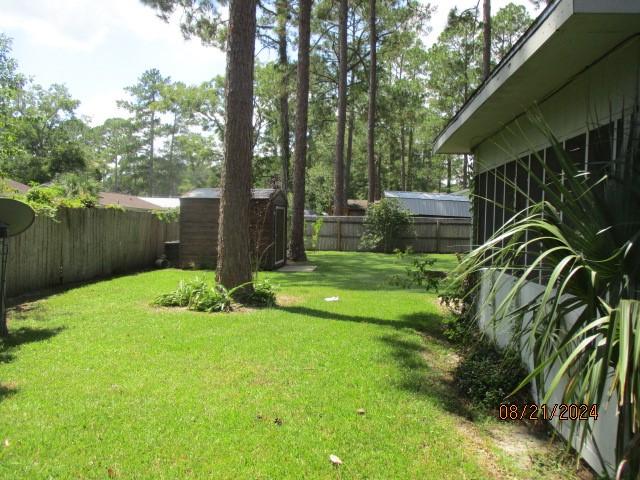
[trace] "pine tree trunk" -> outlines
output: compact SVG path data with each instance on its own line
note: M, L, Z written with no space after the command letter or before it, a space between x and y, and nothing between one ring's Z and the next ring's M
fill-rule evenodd
M352 163L353 145L354 123L354 118L355 114L353 108L351 108L349 113L349 117L347 129L347 137L346 158L344 180L344 190L345 200L349 198L350 183Z
M297 100L295 146L295 155L293 187L292 225L290 251L291 260L300 261L307 260L304 245L304 213L305 191L305 180L307 141L308 104L309 84L309 63L311 0L300 0L298 61L297 72Z
M367 138L368 172L368 202L372 203L376 198L376 184L375 145L376 96L377 94L377 76L376 72L377 66L377 42L376 19L376 0L369 0L370 13L369 20L370 48L369 94L368 115L368 134Z
M155 131L155 112L152 112L151 119L150 134L149 155L148 178L149 196L153 197L154 193L154 153Z
M227 288L232 288L251 281L252 275L250 252L250 220L252 140L253 90L254 58L256 23L256 0L231 0L229 10L229 21L225 100L226 124L224 142L224 164L222 172L217 265L217 280ZM251 291L251 286L242 289L244 295Z
M178 117L176 113L174 113L174 120L171 132L170 146L169 153L169 168L171 172L170 179L170 195L175 195L177 190L176 185L177 170L174 164L174 149L175 137L177 129L177 121Z
M468 158L468 154L464 154L463 167L463 188L467 188L469 183L468 181L469 163Z
M117 192L119 191L119 171L118 173L119 166L119 162L117 154L115 157L115 179L114 183L115 183L114 187L114 191Z
M401 182L400 182L402 191L407 191L406 166L406 160L405 137L405 131L404 126L401 126L400 131L400 162L401 170L400 174Z
M483 3L483 80L486 80L489 76L490 72L491 52L491 4L490 0L484 0Z
M413 127L410 127L409 130L408 142L407 161L407 184L406 188L408 191L412 191L413 181L412 183L413 155L413 143L414 139L413 137L414 133L413 131Z
M348 4L347 0L340 0L339 7L339 65L338 88L338 113L336 143L336 149L334 171L334 214L339 216L344 214L344 207L346 203L344 188L344 146L346 123L347 93L347 30Z
M280 151L282 166L282 188L287 192L290 186L289 172L290 164L290 137L289 114L289 67L287 53L287 18L289 6L287 0L278 0L277 4L278 30L278 38L279 68L282 76L282 80L279 103L281 132L280 145Z
M375 183L375 200L379 200L381 199L382 191L382 158L379 154L377 157L377 175Z

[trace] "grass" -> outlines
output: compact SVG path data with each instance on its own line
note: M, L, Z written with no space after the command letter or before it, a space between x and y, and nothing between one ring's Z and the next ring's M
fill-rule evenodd
M437 370L451 358L450 347L436 336L442 315L433 296L417 290L402 290L390 286L387 279L405 268L394 256L371 254L317 253L310 258L319 267L314 273L265 273L278 287L283 305L278 308L223 314L208 314L150 307L150 303L158 294L174 289L180 279L203 274L169 269L127 276L79 287L35 303L32 309L14 312L10 320L11 340L0 349L0 478L22 479L57 478L278 478L492 478L497 474L484 452L458 426L461 420L454 394ZM449 269L456 263L453 256L438 256L437 268ZM329 454L340 456L344 464L336 468L329 463ZM328 296L340 296L338 303L324 302Z

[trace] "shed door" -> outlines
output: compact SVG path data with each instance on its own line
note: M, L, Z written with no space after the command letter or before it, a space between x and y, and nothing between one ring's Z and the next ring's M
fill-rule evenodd
M274 230L275 234L274 262L275 266L279 266L285 263L286 255L286 208L281 206L276 206L275 213L275 226Z

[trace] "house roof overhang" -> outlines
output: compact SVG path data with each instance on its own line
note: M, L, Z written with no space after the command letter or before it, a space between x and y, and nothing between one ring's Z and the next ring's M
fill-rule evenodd
M434 152L439 153L472 153L474 147L500 130L534 105L542 102L619 45L640 33L640 0L557 0L548 7L518 41L505 57L439 134L434 143Z

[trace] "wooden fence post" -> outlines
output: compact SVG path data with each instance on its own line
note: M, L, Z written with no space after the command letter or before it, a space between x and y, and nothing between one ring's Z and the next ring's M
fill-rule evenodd
M337 220L337 249L338 251L342 251L342 231L341 224L342 226L341 220L339 217Z
M440 250L440 222L438 218L436 221L436 253L441 253Z

